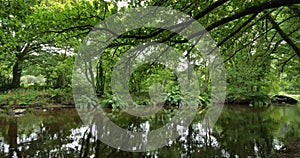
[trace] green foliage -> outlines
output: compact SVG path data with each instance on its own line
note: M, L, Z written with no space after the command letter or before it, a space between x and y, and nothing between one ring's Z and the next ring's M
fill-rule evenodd
M57 89L53 89L51 88L47 91L49 92L48 95L50 95L50 103L57 104L67 105L70 106L74 106L73 94L72 93L71 88Z
M208 95L204 94L205 95L198 96L197 101L199 106L201 107L205 106L204 107L209 105L210 104L210 100Z
M45 78L42 76L35 76L29 75L25 75L21 77L21 83L22 87L35 89L39 89L39 87L42 87L45 83Z
M46 72L45 70L44 72L45 76L47 85L54 88L66 88L71 86L72 73L73 69L73 59L72 57L68 57L68 58L62 61L57 61L57 64L50 66L45 67Z
M0 87L8 84L11 82L11 77L4 72L5 73L1 72L0 73Z
M180 86L172 86L171 90L166 92L165 103L167 105L179 106L181 101L183 100L180 90Z
M116 109L122 107L126 106L127 104L123 101L125 100L116 95L112 95L107 93L105 93L103 97L103 98L100 99L100 105L103 107L108 107Z
M187 100L184 99L184 95L190 101L192 100L196 102L199 107L208 106L210 102L209 96L206 94L202 94L200 97L200 95L196 98L190 98L191 94L190 93L182 94L179 85L173 85L172 84L171 89L167 90L164 101L165 101L165 104L168 105L176 106L185 105Z
M45 91L41 91L22 89L18 89L20 90L14 90L7 93L3 94L0 95L0 103L7 106L40 106L45 105L48 101L49 103L49 98L42 97L48 93Z
M193 1L184 1L175 3L171 1L160 2L156 1L132 1L127 3L130 9L138 6L157 5L176 9L194 17L209 30L210 34L219 45L220 53L226 62L227 81L228 85L227 94L227 101L231 103L244 100L253 105L262 106L268 103L268 96L282 92L296 94L300 93L299 81L299 59L292 48L290 43L286 42L266 17L268 15L275 20L290 39L298 46L299 28L297 12L299 5L293 5L279 9L269 10L258 10L257 14L246 15L234 20L219 24L218 22L223 22L224 14L229 17L233 15L242 15L237 13L256 5L262 4L267 1L227 2L207 12L203 12L206 8L210 8L211 3L197 3ZM11 80L19 75L13 72L20 72L23 87L35 89L49 88L56 89L70 89L74 57L67 54L68 51L76 54L81 42L87 34L92 31L92 27L118 11L126 11L127 7L117 5L120 1L89 1L85 0L79 1L68 0L40 1L24 1L20 0L10 1L0 1L0 58L1 62L0 69L0 90L5 89L17 81ZM114 40L111 46L104 50L103 56L98 60L98 71L95 77L97 93L106 93L103 98L106 106L120 107L118 101L122 99L108 94L111 90L111 75L114 66L120 59L124 53L137 45L144 44L148 42L158 42L162 42L184 52L188 52L192 45L181 40L185 39L178 35L170 36L173 31L162 31L155 28L140 28L129 31L123 35L130 35L125 38L121 36ZM144 105L151 104L149 93L149 88L156 84L161 85L165 91L162 95L167 105L177 105L184 101L174 72L164 65L156 63L144 63L134 71L129 82L129 91L137 105ZM201 97L197 98L198 105L208 105L211 88L211 78L208 65L210 61L196 51L191 51L188 57L194 69L198 73L199 85L201 92ZM44 85L40 80L31 76L40 76L46 79ZM143 63L141 59L138 63Z
M0 104L4 106L18 106L45 107L52 106L52 104L73 105L74 105L72 93L71 93L70 89L64 89L66 90L60 89L39 90L32 89L26 88L28 89L22 89L12 90L6 93L4 93L0 94Z

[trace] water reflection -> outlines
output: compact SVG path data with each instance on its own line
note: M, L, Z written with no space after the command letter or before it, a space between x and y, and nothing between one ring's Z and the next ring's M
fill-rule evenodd
M97 140L90 132L93 132L96 127L91 128L82 125L81 121L74 109L66 109L57 111L39 112L33 112L17 118L6 116L0 116L0 157L249 157L271 157L275 156L275 149L279 149L285 143L300 137L300 115L299 106L283 107L271 107L267 109L256 109L229 106L224 109L218 121L213 129L209 128L200 123L204 116L199 112L192 125L188 128L178 125L174 127L175 131L181 136L175 141L169 141L166 146L154 151L139 153L125 152L108 146ZM147 132L162 127L177 111L173 109L165 110L158 114L144 118L135 117L120 111L109 111L105 114L116 124L125 129L133 131L141 131L145 132L143 140L148 141Z
M0 137L2 137L2 141L0 143L0 157L65 157L74 156L78 155L77 148L71 148L67 145L76 141L76 139L80 138L80 135L74 136L71 135L75 132L71 132L78 128L80 129L81 122L75 110L67 110L51 112L41 112L36 114L32 113L21 117L15 118L6 116L2 116L0 119L1 120Z

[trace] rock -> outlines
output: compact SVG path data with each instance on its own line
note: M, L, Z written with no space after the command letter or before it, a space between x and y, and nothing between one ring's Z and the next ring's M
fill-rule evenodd
M26 109L15 109L12 111L8 112L8 115L14 115L12 116L16 115L20 115L25 113L26 111Z
M240 97L242 98L238 98L233 100L227 101L228 104L234 104L243 105L247 105L251 104L252 101L248 98Z
M276 96L272 97L272 103L279 104L296 104L299 102L295 99L287 96L281 95L274 95Z

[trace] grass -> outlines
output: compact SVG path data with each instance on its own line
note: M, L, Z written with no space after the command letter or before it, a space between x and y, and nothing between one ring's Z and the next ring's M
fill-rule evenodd
M73 102L72 93L64 91L65 90L43 90L23 89L16 89L18 90L13 90L6 93L0 93L0 107L3 106L7 107L12 106L17 106L38 107L48 107L54 104L69 104L67 105L73 104Z

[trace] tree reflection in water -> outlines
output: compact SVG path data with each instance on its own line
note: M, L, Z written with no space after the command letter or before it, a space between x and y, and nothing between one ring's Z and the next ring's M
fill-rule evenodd
M201 122L203 115L199 113L190 127L186 128L179 126L175 127L180 136L174 141L170 141L166 146L154 151L144 152L127 152L112 148L98 140L90 133L96 131L83 125L74 108L57 111L31 113L17 118L5 116L0 116L0 157L102 157L205 157L233 157L237 156L242 157L275 157L275 148L279 149L283 144L300 137L299 127L300 123L300 114L298 106L284 107L270 107L266 109L258 109L235 107L225 107L216 125L211 129L205 129ZM133 131L148 131L160 128L176 113L176 109L166 110L166 109L155 115L143 118L135 117L119 111L107 112L106 114L114 122L122 128ZM97 127L93 126L94 130Z

